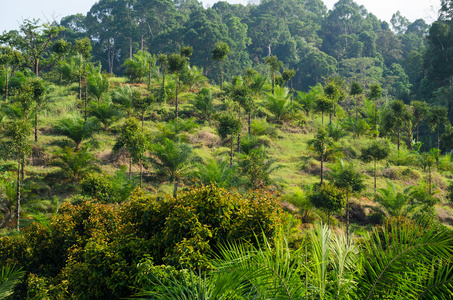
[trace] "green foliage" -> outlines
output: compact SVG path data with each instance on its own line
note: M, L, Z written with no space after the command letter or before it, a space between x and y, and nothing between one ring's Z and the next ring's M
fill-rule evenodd
M248 181L248 185L254 190L267 187L271 182L270 178L270 174L274 171L280 167L278 166L272 166L276 161L267 157L264 147L260 147L262 148L250 150L247 154L241 155L239 162L239 171L246 177Z
M230 167L228 160L222 160L210 159L205 163L195 162L194 165L197 169L190 176L195 184L208 185L213 185L219 188L229 188L234 186L238 184L237 175L237 171L234 167Z
M292 105L290 101L290 96L288 89L276 86L273 94L267 94L265 105L266 108L274 115L277 122L280 122L288 119L292 111Z
M316 208L320 209L329 214L336 213L340 212L346 204L346 195L343 191L331 184L326 183L319 186L314 192L310 193L309 197L310 201Z
M72 148L66 146L55 151L53 158L52 165L59 167L61 170L61 174L63 178L75 182L79 182L83 177L91 172L100 170L99 169L96 163L98 162L96 158L89 152L91 146L87 144L82 146L80 150L75 150Z
M58 122L55 127L58 133L72 140L74 144L76 150L80 149L83 142L87 140L92 138L94 134L97 129L97 122L93 119L89 119L85 122L82 118L75 116L69 118L63 119Z
M153 68L155 68L156 62L156 57L151 55L147 52L140 51L132 56L134 57L126 59L123 65L125 68L125 75L129 77L132 82L137 81L135 82L141 83L143 78L150 73Z
M130 231L139 238L144 238L149 241L152 256L158 264L164 262L170 265L194 268L205 268L211 266L209 259L212 252L218 252L220 246L233 242L239 238L250 243L256 244L257 240L262 241L264 236L270 236L281 217L280 208L274 196L266 193L238 193L211 186L206 186L179 193L177 198L169 197L159 200L142 197L132 198L130 202L124 206L121 213L123 222L128 225Z
M106 74L101 73L101 64L98 67L88 64L87 73L87 87L88 91L91 95L95 97L98 102L101 100L102 96L108 92L109 88L109 78Z
M210 120L211 116L214 112L213 97L210 89L208 88L203 88L194 98L192 102L192 105L195 112L200 115L202 119L206 120Z
M433 296L440 299L447 299L453 293L449 278L451 271L445 261L451 254L452 250L451 241L446 230L434 227L428 228L423 228L404 219L393 219L382 228L375 229L369 238L362 245L363 252L361 253L364 273L359 278L356 298L361 299L373 299L385 297L389 299L397 299L401 297L411 297L423 299L428 299Z
M389 145L387 141L383 142L378 140L372 142L366 147L361 150L361 159L366 162L374 161L378 161L386 158L390 153L390 149Z
M11 266L5 265L7 266L2 266L0 273L0 299L3 300L12 295L15 287L19 282L20 278L24 276L25 272L20 269L13 266Z
M217 130L219 134L222 139L226 139L229 135L234 135L238 133L241 127L241 124L240 119L235 116L228 114L222 114L217 117L219 123L217 127Z
M187 144L180 142L181 141L176 142L165 138L160 145L160 143L152 144L150 147L152 154L151 161L157 168L159 172L166 175L171 183L174 183L174 196L176 196L178 185L183 178L185 177L196 158L192 153L192 147Z
M102 125L105 131L109 131L109 130L114 123L119 120L121 116L119 112L116 107L115 107L109 102L102 102L104 103L96 104L92 104L89 106L89 110L88 115L92 117L95 117Z

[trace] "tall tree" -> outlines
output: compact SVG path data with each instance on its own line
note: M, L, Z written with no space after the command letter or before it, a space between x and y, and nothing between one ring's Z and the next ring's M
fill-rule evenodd
M49 50L51 49L53 42L64 28L55 24L57 23L49 23L39 24L40 20L33 20L25 19L20 26L20 32L15 32L9 35L3 35L2 40L9 40L8 42L14 45L15 48L21 51L24 57L24 66L30 68L38 77L40 71L44 69L48 69L55 65L59 59L58 55L52 55Z
M376 194L377 182L377 177L376 173L377 165L377 161L379 161L385 159L390 153L390 149L388 143L382 141L374 140L367 146L361 149L361 157L360 155L361 160L365 161L366 162L374 161L374 186L375 192Z
M145 153L149 143L147 136L144 131L140 129L138 120L134 118L129 118L121 128L119 135L113 147L113 151L117 151L123 148L128 152L129 156L129 177L132 178L132 164L134 163L140 165L140 187L142 187L142 179L143 177L142 166L145 159Z
M378 121L377 123L378 118L377 109L378 105L377 104L377 100L381 98L382 94L382 90L379 84L374 84L370 86L370 91L368 96L370 100L374 101L375 110L374 114L375 120L374 119L375 128L374 126L375 133L375 137L376 139L379 134L378 127Z
M357 123L358 115L358 103L360 96L363 92L363 90L359 83L355 81L354 80L351 84L350 90L349 94L355 98L355 117Z
M400 150L401 133L404 125L411 120L411 115L407 107L402 100L395 100L390 103L388 109L384 111L383 120L383 124L385 129L392 131L396 131L397 135L397 149Z
M320 164L321 162L320 174L321 178L320 182L321 186L323 184L324 174L324 163L328 149L329 147L333 145L333 141L332 140L329 136L327 132L324 128L319 128L314 138L308 141L308 145L314 152L320 156Z
M268 56L264 59L266 64L268 64L270 69L272 85L272 94L274 94L275 78L275 73L279 71L280 67L284 64L282 62L278 60L277 56L273 55L269 56Z
M349 244L349 234L350 212L349 203L350 193L357 193L361 191L365 188L361 174L355 171L353 163L347 164L342 161L332 170L331 175L333 179L333 184L341 189L345 190L346 198L346 229L347 241Z
M212 51L212 56L213 60L220 61L220 88L222 91L223 87L223 69L224 61L229 53L230 53L230 49L227 43L223 42L219 42L217 43L216 43L213 50Z
M428 116L427 120L430 127L432 131L436 130L437 132L437 149L440 149L440 128L441 124L445 124L448 119L447 116L447 108L442 106L433 106L429 115Z
M186 57L180 54L175 53L168 55L168 66L169 72L175 75L176 82L175 101L175 119L177 120L179 116L179 111L178 92L179 86L180 84L179 79L183 70L186 65L187 61Z
M429 104L423 101L411 101L411 105L413 110L413 117L416 124L416 141L418 144L419 138L419 130L420 122L424 120L429 114L430 110Z

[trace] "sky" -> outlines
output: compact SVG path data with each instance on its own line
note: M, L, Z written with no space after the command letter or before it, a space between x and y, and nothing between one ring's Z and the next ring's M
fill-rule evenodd
M0 0L2 7L0 11L0 33L11 30L18 29L23 19L39 19L45 21L59 20L63 17L74 14L81 13L85 15L97 0L12 0ZM429 23L433 22L437 17L437 12L440 6L440 0L354 0L357 4L364 5L367 10L375 15L381 20L389 21L394 13L399 10L401 14L411 21L422 18ZM228 0L231 3L238 3L247 4L248 1L254 3L259 0ZM338 0L323 0L327 7L331 9ZM205 6L211 6L218 0L201 0Z

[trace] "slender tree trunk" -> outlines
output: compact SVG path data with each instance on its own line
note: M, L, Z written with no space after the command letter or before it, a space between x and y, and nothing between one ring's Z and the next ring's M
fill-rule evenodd
M179 118L178 113L178 93L179 81L177 77L176 88L176 92L175 99L176 97L175 112L175 119L177 122L178 116Z
M233 161L233 149L234 141L234 137L232 134L231 139L231 143L230 158L230 167L232 167Z
M437 149L441 150L440 149L440 125L438 122L437 127Z
M36 59L35 64L35 75L38 76L39 76L39 59Z
M34 123L35 127L34 134L35 143L39 142L38 141L38 102L39 101L35 100L35 118Z
M175 179L174 183L174 187L173 196L176 200L177 197L178 183L178 180Z
M221 75L220 82L220 89L223 90L223 60L221 60L220 63L220 71Z
M151 85L151 78L152 68L151 59L150 57L149 68L149 74L148 85L148 89L150 89Z
M398 126L397 131L397 140L398 138L397 145L397 151L401 150L400 149L400 129Z
M129 171L129 179L133 178L132 177L132 169L131 171L132 167L132 155L130 156Z
M162 74L162 89L161 93L162 99L160 100L165 100L165 96L164 98L165 92L165 72L163 69Z
M417 122L417 126L416 139L417 144L419 140L419 126L420 122Z
M323 182L323 164L324 156L322 152L321 154L321 179L320 183L322 186Z
M5 88L5 100L8 100L8 90L9 84L8 79L9 81L8 72L8 65L6 65L6 73Z
M240 141L241 137L239 132L238 134L237 141L237 153L240 153Z
M276 73L272 72L272 93L274 96L274 92L275 78L275 74Z
M20 190L21 186L20 173L20 166L21 168L20 158L18 164L17 177L17 189L16 194L17 192L16 199L16 230L19 231L20 231L20 226L19 228L20 220L20 205L21 199ZM20 157L20 153L19 156Z
M252 134L251 133L251 120L252 104L252 85L250 85L249 90L249 105L248 122L248 135Z
M350 233L349 235L350 220L349 203L349 192L347 192L347 196L346 213L346 227L347 243L349 246L349 239Z
M85 68L85 122L87 121L88 115L87 117L88 111L88 77L86 71L86 65ZM99 103L99 98L98 100L98 105Z
M143 51L144 47L144 36L142 33L141 38L141 51Z
M79 77L79 95L78 97L81 102L82 96L82 75L80 72Z
M21 180L24 181L25 179L25 167L26 163L25 158L25 153L23 152L21 153L22 157L22 171L21 169L22 176Z
M375 158L374 163L374 189L376 195L377 192L377 178L376 176L377 162Z
M378 135L377 122L377 101L375 101L375 132L374 136L375 134L375 138L376 140Z
M129 40L130 44L129 42L130 52L130 59L132 59L132 51L133 53L132 44L132 37L129 38L130 42Z
M143 177L143 170L142 172L143 166L141 160L140 162L140 189L142 189Z

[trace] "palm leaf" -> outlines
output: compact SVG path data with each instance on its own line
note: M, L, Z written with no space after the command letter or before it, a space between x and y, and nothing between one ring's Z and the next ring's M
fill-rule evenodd
M9 296L13 294L14 287L17 285L20 279L25 273L24 271L21 271L21 268L17 269L13 266L5 266L1 268L0 277L0 300L6 299Z

